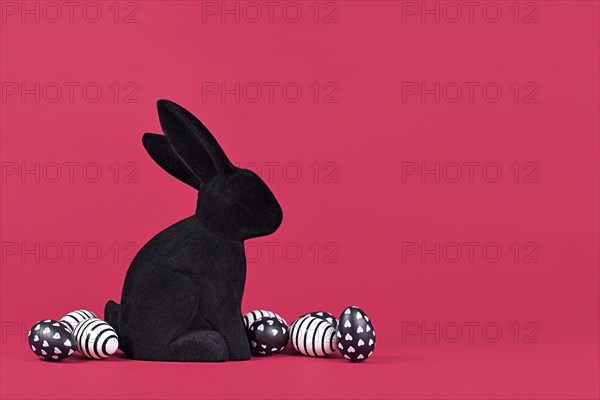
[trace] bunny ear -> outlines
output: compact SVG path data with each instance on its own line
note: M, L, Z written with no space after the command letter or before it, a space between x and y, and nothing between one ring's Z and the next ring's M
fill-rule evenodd
M173 150L197 177L206 176L223 175L233 170L233 166L215 139L206 127L191 113L175 103L168 100L158 100L157 105L160 123L167 139ZM207 171L207 161L211 161Z
M170 145L165 136L151 133L145 133L142 138L142 142L145 148L153 160L166 171L174 177L195 188L199 189L202 180L192 172L173 150Z

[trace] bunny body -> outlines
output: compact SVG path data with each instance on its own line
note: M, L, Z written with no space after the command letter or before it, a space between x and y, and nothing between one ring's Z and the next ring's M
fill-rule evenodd
M104 319L118 331L121 348L129 358L144 360L181 361L211 361L244 360L251 358L241 312L241 305L246 273L246 264L243 241L249 238L268 234L276 230L282 219L281 208L268 188L253 172L233 167L222 152L206 128L188 112L174 103L163 100L159 102L159 115L166 137L147 133L144 137L144 145L152 157L168 172L185 182L200 189L195 214L163 230L142 247L131 263L125 279L120 305L112 301L107 302ZM200 147L194 141L200 135Z

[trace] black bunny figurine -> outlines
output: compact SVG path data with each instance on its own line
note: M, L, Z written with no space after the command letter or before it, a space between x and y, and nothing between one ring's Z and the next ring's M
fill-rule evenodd
M283 216L280 205L265 183L253 172L233 166L215 139L204 125L187 110L169 100L159 100L157 104L159 118L164 135L145 133L142 143L154 161L176 178L199 190L196 213L160 232L141 248L129 267L123 287L121 305L109 300L105 308L105 319L118 332L121 348L129 358L141 360L176 361L211 361L246 360L251 357L241 312L241 304L245 281L246 264L243 240L272 233L279 227Z

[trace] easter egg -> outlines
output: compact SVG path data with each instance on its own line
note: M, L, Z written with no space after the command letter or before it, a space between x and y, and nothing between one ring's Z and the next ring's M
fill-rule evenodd
M119 344L118 337L116 331L106 322L97 318L90 318L77 325L74 334L76 341L78 351L88 358L97 359L105 359L117 351Z
M28 333L28 343L30 348L40 359L50 361L59 361L73 354L76 347L76 343L72 334L65 325L55 320L48 319L37 322Z
M71 332L75 332L75 330L78 324L88 319L97 317L93 312L86 310L76 310L69 313L59 320L61 322L67 325Z
M266 317L254 322L250 327L248 337L249 335L250 346L253 354L266 356L276 354L282 351L285 347L289 339L289 329L285 324L276 318Z
M252 324L256 321L260 320L260 319L269 317L271 318L275 318L282 322L287 326L288 326L287 322L283 318L276 314L270 311L262 310L254 310L244 315L243 320L244 318L244 323L247 330L249 329Z
M290 339L294 349L303 355L317 357L324 356L335 352L336 341L335 337L336 331L332 324L323 319L307 315L299 318L293 323L290 329Z
M328 312L322 311L315 311L317 312L313 312L305 314L304 316L312 316L326 321L333 325L335 329L337 326L337 321L335 317L335 316Z
M366 313L358 307L352 306L345 309L340 316L338 323L337 334L337 346L340 353L347 359L353 362L361 362L370 357L373 353L375 345L375 332L372 323Z

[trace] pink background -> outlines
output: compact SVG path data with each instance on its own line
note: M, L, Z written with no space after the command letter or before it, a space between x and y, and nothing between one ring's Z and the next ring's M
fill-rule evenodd
M421 3L348 1L279 3L270 22L266 5L261 20L252 23L256 9L241 9L240 21L223 12L221 2L157 1L79 3L70 22L67 8L55 23L56 10L27 1L34 14L22 14L22 3L3 1L1 35L1 158L2 162L1 391L2 398L202 398L599 398L599 251L598 215L599 2L542 1L518 4L518 16L512 2L480 3L469 22L468 8L461 6L462 19L452 22L457 10L431 1L426 7L440 10L440 21L419 9ZM206 364L145 363L126 360L121 354L101 363L74 358L56 365L38 361L26 348L27 329L39 319L57 318L74 309L85 308L101 313L107 299L119 300L129 254L159 231L194 212L196 193L155 166L140 144L143 132L160 132L154 101L168 97L190 109L211 129L232 160L242 165L258 166L284 209L284 223L274 235L251 242L244 312L260 307L280 313L290 322L302 313L322 309L338 314L348 305L362 306L374 322L378 340L373 358L357 366L340 358L314 359L290 353L242 363ZM240 83L240 100L205 91L223 82L230 90ZM408 174L413 167L433 169L438 162L441 176ZM434 89L438 81L441 99L409 89ZM471 101L465 82L477 82ZM265 82L277 82L271 100ZM476 242L471 260L464 242ZM467 162L479 163L469 180ZM457 164L461 166L462 178L453 183ZM303 93L296 103L291 100L298 86ZM303 13L297 23L290 22L298 8ZM427 252L439 244L439 259ZM256 84L265 90L255 102ZM96 9L103 11L98 22L92 23ZM491 22L498 7L502 12L497 23ZM503 95L492 103L497 86ZM92 101L98 86L102 91L96 102ZM498 166L503 176L493 183ZM455 102L457 85L464 91ZM498 247L503 255L492 263Z

